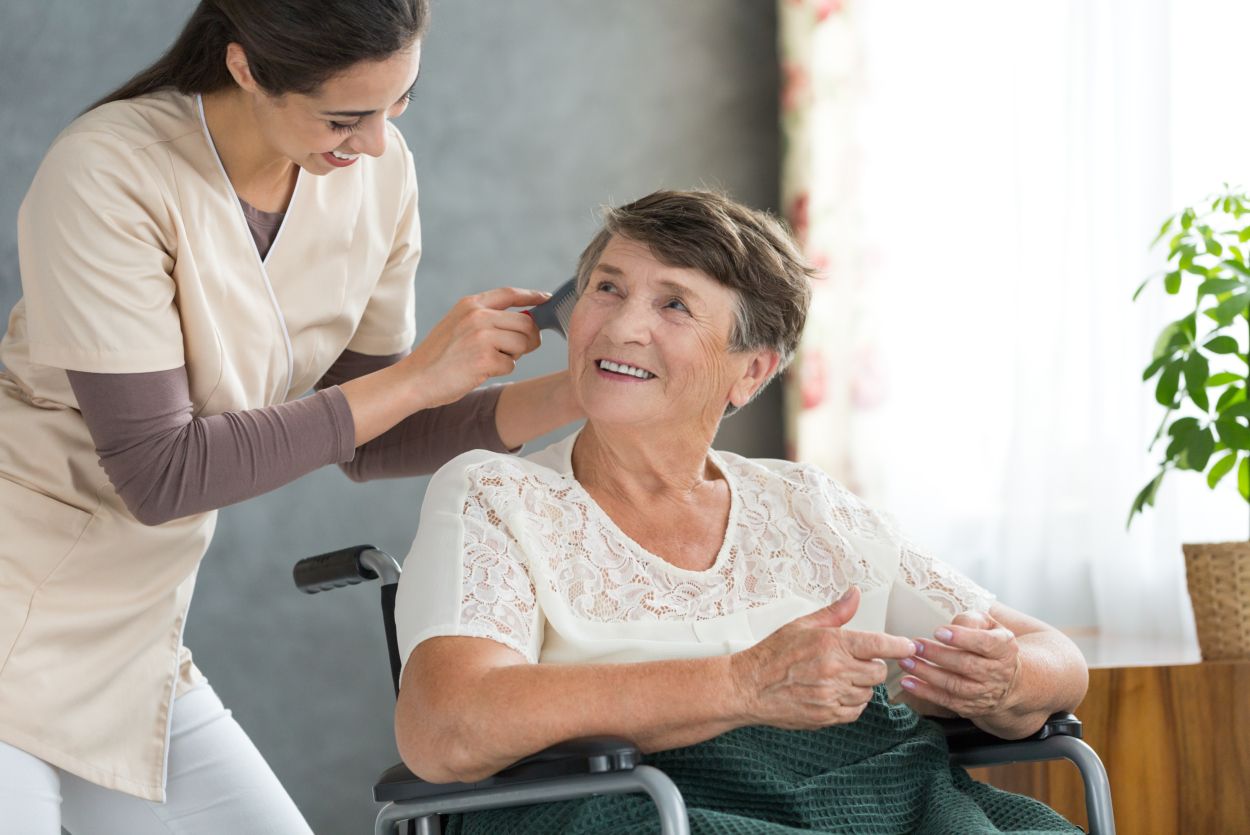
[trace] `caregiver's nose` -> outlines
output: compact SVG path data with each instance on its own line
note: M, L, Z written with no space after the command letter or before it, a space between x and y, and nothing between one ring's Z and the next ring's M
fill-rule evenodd
M385 153L387 146L387 123L384 118L366 120L370 123L353 137L351 143L358 152L373 157L380 157Z

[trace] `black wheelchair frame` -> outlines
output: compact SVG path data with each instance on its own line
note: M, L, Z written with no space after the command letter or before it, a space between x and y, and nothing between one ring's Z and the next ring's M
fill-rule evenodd
M642 751L625 739L594 737L566 741L524 758L487 779L474 783L431 784L416 777L402 762L386 770L373 788L374 800L385 804L376 820L375 835L399 835L401 823L410 822L417 835L440 835L443 815L613 794L647 793L659 812L661 835L690 835L682 792L662 771L642 763ZM1071 713L1056 713L1036 734L1021 740L1001 740L963 719L937 720L945 732L953 764L969 767L1068 759L1079 768L1084 783L1090 835L1114 835L1114 820L1107 773L1096 753L1082 741L1082 723ZM398 696L401 663L394 619L395 597L401 570L394 558L368 544L299 560L293 571L296 586L305 593L312 594L380 578L381 602L394 688Z

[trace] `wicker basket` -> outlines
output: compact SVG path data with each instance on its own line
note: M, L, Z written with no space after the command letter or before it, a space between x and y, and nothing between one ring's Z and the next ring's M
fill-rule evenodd
M1183 544L1186 563L1187 583L1193 606L1201 652L1204 661L1250 657L1250 542L1229 542L1213 544Z

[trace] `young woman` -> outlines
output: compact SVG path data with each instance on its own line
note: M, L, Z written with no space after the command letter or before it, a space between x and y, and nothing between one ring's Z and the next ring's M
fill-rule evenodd
M425 474L468 448L511 449L579 416L565 374L476 391L487 378L508 373L540 340L530 318L508 308L539 303L546 294L505 288L462 299L415 349L414 277L421 245L412 157L390 119L403 112L415 83L428 11L426 0L202 0L167 55L81 116L53 143L18 214L23 293L0 346L0 696L0 815L5 831L58 835L62 823L75 835L91 833L307 833L308 827L263 760L190 661L180 639L199 561L210 543L218 508L272 490L328 463L339 463L356 479Z

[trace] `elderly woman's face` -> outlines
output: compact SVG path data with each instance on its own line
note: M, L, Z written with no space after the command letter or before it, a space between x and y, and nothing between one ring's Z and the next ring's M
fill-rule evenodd
M730 353L727 348L735 318L736 292L696 269L666 266L655 258L647 246L620 237L610 240L572 314L569 330L569 362L575 391L588 416L599 423L625 425L676 423L704 417L715 425L728 402L744 403L762 381L744 380L758 353Z

